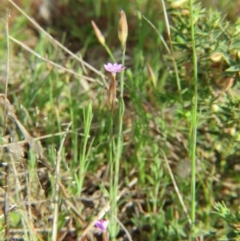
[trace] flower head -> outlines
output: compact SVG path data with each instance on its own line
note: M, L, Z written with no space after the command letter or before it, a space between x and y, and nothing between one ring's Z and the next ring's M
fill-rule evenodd
M107 64L105 64L104 67L107 71L113 74L119 73L120 72L126 68L127 67L125 67L121 64L113 63L115 64L109 63Z
M102 232L106 232L108 226L109 220L99 220L95 223L95 227L97 228Z

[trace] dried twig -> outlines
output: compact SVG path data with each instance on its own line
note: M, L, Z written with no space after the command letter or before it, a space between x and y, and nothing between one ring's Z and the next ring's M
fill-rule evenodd
M79 74L72 70L62 66L61 65L54 62L42 56L30 48L22 42L18 40L11 36L9 36L10 39L17 44L35 56L40 59L50 64L55 67L65 71L66 72L67 72L74 75L75 76L81 78L81 84L84 89L85 90L89 90L89 86L87 82L83 80L86 80L92 82L96 82L100 85L103 86L103 84L99 81L90 77L83 75ZM108 87L106 86L105 86L106 88Z

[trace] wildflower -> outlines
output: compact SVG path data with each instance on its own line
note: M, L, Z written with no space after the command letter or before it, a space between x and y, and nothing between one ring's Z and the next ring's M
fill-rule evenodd
M127 67L125 67L121 64L113 63L115 64L107 63L109 64L104 64L104 67L106 70L114 75L117 73L118 73L125 69Z
M125 69L126 67L121 64L113 63L115 64L109 63L107 64L105 64L104 67L107 71L111 73L111 81L108 90L108 100L111 107L111 110L113 110L114 104L116 100L116 73L118 73Z
M108 226L109 220L99 220L95 223L95 227L99 229L102 233L106 232Z
M120 14L120 18L118 28L118 36L122 46L123 47L125 46L128 34L128 26L126 16L124 11L122 10L118 13Z

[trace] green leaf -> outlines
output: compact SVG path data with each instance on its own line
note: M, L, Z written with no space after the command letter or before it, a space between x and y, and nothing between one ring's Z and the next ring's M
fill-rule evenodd
M240 71L240 65L236 65L232 66L229 68L224 71L226 72L236 72Z

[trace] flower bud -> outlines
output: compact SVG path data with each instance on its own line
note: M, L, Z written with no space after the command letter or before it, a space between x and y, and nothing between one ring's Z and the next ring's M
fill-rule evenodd
M218 112L222 109L216 104L212 104L211 108L213 112Z
M123 47L125 46L128 34L128 28L126 16L124 11L122 10L118 13L120 14L120 18L118 28L118 36L122 46Z
M187 2L187 0L176 0L172 2L171 5L172 8L177 8L182 7L183 4Z
M210 59L214 62L220 62L221 61L223 57L221 53L220 52L216 52L212 54L211 53Z
M92 19L91 23L94 30L96 36L99 42L104 46L105 44L105 39L103 35L93 20Z
M235 82L235 78L231 76L222 76L218 78L216 82L217 87L225 91L226 91L231 88L234 84Z

